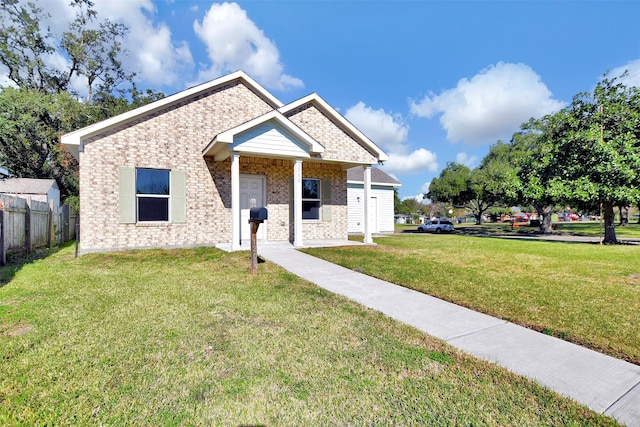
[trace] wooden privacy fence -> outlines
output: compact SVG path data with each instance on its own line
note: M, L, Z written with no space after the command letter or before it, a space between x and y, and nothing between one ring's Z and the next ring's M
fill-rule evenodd
M0 195L0 265L5 265L7 254L19 253L28 254L39 248L48 247L50 248L58 244L75 238L75 233L78 216L74 209L68 205L57 207L51 202L49 203L23 198Z

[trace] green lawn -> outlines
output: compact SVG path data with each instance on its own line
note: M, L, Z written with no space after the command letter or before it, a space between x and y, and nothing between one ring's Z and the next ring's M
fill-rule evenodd
M46 258L23 265L11 265L0 270L0 425L447 425L615 425L615 422L492 364L476 360L429 336L310 284L268 262L260 265L258 276L248 274L248 253L225 253L215 249L137 251L87 255L75 260L70 246ZM406 250L386 246L378 249L383 253Z
M571 341L635 363L640 364L640 263L640 247L631 245L602 246L591 244L515 240L459 235L404 234L374 239L380 246L314 249L307 252L352 269L395 283Z
M456 229L463 234L476 235L523 234L530 234L538 232L539 228L520 225L516 228L513 228L510 223L484 223L480 226L473 223L464 223L462 224L455 224ZM602 235L603 231L599 222L591 221L578 221L576 222L560 222L554 223L555 227L554 233L585 236L598 237ZM623 227L619 226L616 227L616 235L620 238L629 238L640 239L640 225L635 222ZM400 233L405 232L413 232L417 230L417 225L399 225L395 224L395 231Z
M571 234L597 237L602 235L603 231L601 224L598 222L582 222L563 222L557 223L557 231L561 233L567 233ZM617 225L616 230L616 236L619 238L640 238L640 224L632 223L627 226L622 227Z

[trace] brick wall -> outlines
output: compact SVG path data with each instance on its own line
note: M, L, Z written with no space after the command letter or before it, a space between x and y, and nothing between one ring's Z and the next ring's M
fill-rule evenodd
M321 154L323 159L332 160L348 161L360 163L375 164L378 159L363 147L357 143L328 117L310 103L302 106L288 113L287 117L325 147L325 152Z
M230 196L225 200L225 185L230 185L230 168L221 165L212 173L201 153L216 134L270 111L271 107L242 84L233 83L172 106L85 142L84 152L80 152L81 248L84 252L126 248L206 245L230 240L230 221L222 220L221 213L228 218L227 212L230 208ZM187 223L120 224L118 210L118 170L120 166L175 169L187 171Z

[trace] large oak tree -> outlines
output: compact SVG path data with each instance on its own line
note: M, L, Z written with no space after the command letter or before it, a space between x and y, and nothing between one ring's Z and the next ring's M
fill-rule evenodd
M640 201L640 89L623 85L618 78L605 78L596 85L593 93L583 93L576 96L570 106L558 113L562 126L555 139L558 175L550 180L550 193L555 199L570 201L580 207L594 209L600 205L603 213L605 233L604 243L617 243L614 216L614 206L637 205Z

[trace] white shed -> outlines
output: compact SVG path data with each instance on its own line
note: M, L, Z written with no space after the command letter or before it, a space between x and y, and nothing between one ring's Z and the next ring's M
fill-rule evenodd
M8 178L0 180L0 194L4 194L15 197L25 198L29 197L33 200L49 203L52 199L55 211L59 210L60 202L60 191L55 179L41 179L19 178Z
M371 192L369 204L370 225L372 233L394 233L394 188L401 186L401 183L378 168L371 168ZM364 233L364 169L361 167L355 167L347 170L348 227L348 233Z

